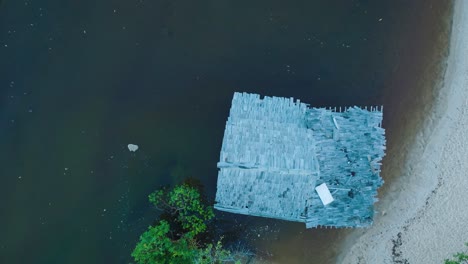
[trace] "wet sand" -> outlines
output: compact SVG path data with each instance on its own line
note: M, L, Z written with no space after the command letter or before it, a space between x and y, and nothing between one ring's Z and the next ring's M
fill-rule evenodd
M375 225L368 229L355 231L345 240L342 253L338 258L338 263L441 263L454 253L465 249L464 242L468 241L468 214L466 201L468 201L468 178L466 174L468 167L468 145L466 131L468 124L468 12L468 1L456 1L454 8L454 15L450 40L450 47L446 71L440 84L442 88L435 94L435 101L425 113L426 117L411 145L409 152L402 167L400 177L391 183L377 207L380 213L375 219Z

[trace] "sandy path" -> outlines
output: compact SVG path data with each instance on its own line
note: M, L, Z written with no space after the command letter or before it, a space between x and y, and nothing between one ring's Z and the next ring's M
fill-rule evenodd
M375 225L368 229L354 231L344 244L343 253L338 258L338 263L441 263L453 253L467 249L463 244L468 241L468 0L458 0L455 4L455 8L447 70L444 78L445 82L432 111L428 115L427 126L420 131L417 142L414 143L402 176L392 184L388 193L376 207L382 213L375 217Z

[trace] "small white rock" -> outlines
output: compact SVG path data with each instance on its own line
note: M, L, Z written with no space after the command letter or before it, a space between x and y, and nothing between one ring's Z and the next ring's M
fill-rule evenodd
M137 146L139 145L132 144L128 144L128 147L129 151L133 152L137 151L139 147Z

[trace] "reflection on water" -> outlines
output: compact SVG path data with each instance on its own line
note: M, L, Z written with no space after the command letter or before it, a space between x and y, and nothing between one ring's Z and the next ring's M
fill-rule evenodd
M55 0L41 2L5 1L0 6L0 142L4 150L0 154L0 211L0 262L29 263L128 263L130 252L140 234L156 217L146 201L149 193L160 185L172 184L189 175L202 180L209 197L214 197L217 171L216 167L224 128L233 92L239 91L298 98L315 106L386 105L390 144L397 144L398 136L389 129L398 127L398 113L404 98L422 93L406 72L420 77L425 73L419 66L434 50L446 4L439 1L265 1L81 1L71 3ZM306 230L299 224L249 217L242 226L250 244L279 263L323 263L332 261L337 243L346 232L334 230ZM127 150L129 142L141 147L134 153Z

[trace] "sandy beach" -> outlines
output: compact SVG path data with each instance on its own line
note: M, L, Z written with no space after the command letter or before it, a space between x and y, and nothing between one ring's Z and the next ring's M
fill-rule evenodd
M443 83L433 107L417 137L409 154L401 176L392 185L387 193L376 206L377 213L373 227L363 230L355 230L345 241L337 263L443 263L444 259L451 257L453 253L466 250L464 243L468 241L468 107L468 1L460 0L455 3L448 61Z

